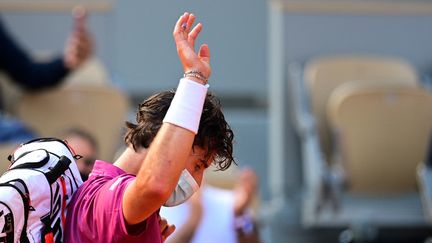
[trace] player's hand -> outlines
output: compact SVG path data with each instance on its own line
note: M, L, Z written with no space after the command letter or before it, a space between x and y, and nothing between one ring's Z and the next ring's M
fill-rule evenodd
M162 238L162 242L166 242L165 241L175 230L175 225L169 224L167 220L166 219L161 217L159 221L159 223L161 231Z
M198 36L202 29L202 24L198 23L194 28L193 25L195 19L194 15L186 12L179 18L174 28L173 35L177 49L178 55L182 64L185 73L190 71L199 72L205 79L209 78L211 74L210 59L210 52L209 48L207 44L202 44L199 49L198 54L195 50L195 42ZM202 80L198 79L190 78L196 81L202 83Z

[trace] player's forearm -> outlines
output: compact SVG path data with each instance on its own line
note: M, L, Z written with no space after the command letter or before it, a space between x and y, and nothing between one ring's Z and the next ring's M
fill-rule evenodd
M194 137L194 133L184 128L168 123L164 123L149 148L148 153L141 167L137 176L137 182L144 188L142 189L148 188L152 189L157 188L161 194L166 196L166 198L162 198L163 202L168 198L177 184L181 172L185 167L186 160L191 150Z

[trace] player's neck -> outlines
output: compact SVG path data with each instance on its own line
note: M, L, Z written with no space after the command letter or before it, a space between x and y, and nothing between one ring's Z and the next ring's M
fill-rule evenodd
M129 147L125 149L125 150L120 156L114 163L114 165L125 171L127 173L137 175L140 167L145 158L147 154L147 149L141 149L137 152L131 147Z

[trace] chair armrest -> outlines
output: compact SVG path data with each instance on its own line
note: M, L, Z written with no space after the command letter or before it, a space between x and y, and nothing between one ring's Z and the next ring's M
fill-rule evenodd
M301 64L297 62L293 62L288 65L288 81L287 86L288 88L289 102L291 106L291 115L295 129L301 138L308 136L308 134L316 132L315 119L309 109L308 96L304 86L303 73L303 68Z
M430 223L432 223L432 168L427 166L422 163L417 168L417 178L419 186L419 190L422 201L423 209L425 216Z

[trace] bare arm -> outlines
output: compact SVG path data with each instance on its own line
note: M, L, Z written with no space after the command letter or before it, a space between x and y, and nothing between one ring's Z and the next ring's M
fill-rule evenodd
M236 229L237 239L239 243L259 243L260 241L257 222L255 221L251 215L248 215L247 211L252 205L252 200L256 197L257 181L258 180L257 176L253 170L248 168L241 171L234 192L235 197L234 202L234 216L236 217L236 221L238 217L243 217L244 219L239 222L243 222L243 227ZM245 217L247 219L245 222Z
M92 47L93 43L90 34L87 30L86 15L85 10L81 8L76 8L73 13L74 27L65 46L64 54L62 58L57 58L47 62L34 61L22 47L18 45L15 40L11 37L4 27L0 20L0 67L9 74L15 83L29 90L36 90L54 86L60 83L69 72L75 69L92 54Z
M139 223L146 219L159 208L167 200L177 184L181 172L184 168L194 140L194 133L184 128L168 123L163 123L159 131L150 146L147 154L140 168L136 178L127 188L124 195L122 203L124 216L127 223L131 225ZM198 54L194 51L194 42L202 28L201 24L196 25L192 30L192 27L195 17L189 13L185 13L180 17L175 26L173 34L179 56L185 72L191 70L199 71L208 77L211 73L210 63L209 65L210 55L209 50L207 45L202 45ZM199 79L190 78L191 80L202 83ZM185 28L181 26L185 24Z

